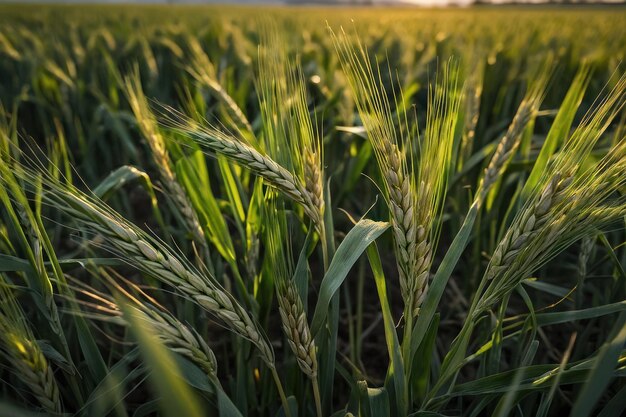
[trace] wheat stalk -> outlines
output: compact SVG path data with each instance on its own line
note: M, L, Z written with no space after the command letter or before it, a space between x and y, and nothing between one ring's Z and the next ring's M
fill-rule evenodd
M222 288L212 275L201 273L183 257L178 255L164 244L154 239L120 216L102 202L92 198L80 191L58 183L51 178L46 178L43 183L49 190L41 196L48 204L59 209L90 230L102 235L106 243L106 248L119 256L130 264L167 284L172 286L206 310L230 325L231 329L254 344L259 350L263 359L270 367L274 367L274 354L262 332L239 303ZM25 180L32 179L33 175L30 171L24 170Z
M551 60L547 60L544 64L538 67L539 73L519 105L515 115L505 134L500 141L488 165L484 170L484 174L479 183L476 198L479 205L482 205L492 187L496 184L507 167L522 141L524 131L528 125L536 116L544 97L547 83L551 74Z
M49 323L51 328L55 334L62 336L63 332L54 298L54 291L44 264L42 236L33 212L28 205L28 199L21 186L14 175L13 170L19 169L18 164L11 164L11 160L0 152L0 177L4 178L6 186L0 190L0 199L4 204L4 208L13 219L18 222L21 228L16 223L16 230L24 245L31 248L27 252L27 256L34 269L41 279L41 284L37 290L43 300L50 318ZM2 136L3 141L7 140L6 145L10 144L7 137Z
M283 331L286 337L289 346L296 358L297 363L302 372L311 380L318 416L321 416L321 403L319 395L319 387L317 379L318 367L316 348L314 340L311 333L303 303L299 293L292 278L290 239L287 233L286 220L283 209L278 210L276 206L277 202L273 199L265 203L264 212L267 222L273 226L266 229L266 235L267 251L271 267L275 277L275 286Z
M196 38L190 36L188 43L191 53L191 63L186 68L190 75L203 86L207 88L213 96L219 100L224 106L228 114L233 120L237 127L243 127L248 134L253 135L253 130L251 125L244 113L229 94L224 89L217 79L217 75L213 64Z
M283 209L277 210L275 200L266 202L264 212L267 222L273 226L266 228L266 237L267 250L270 264L275 276L275 285L282 325L290 347L297 359L298 364L302 371L314 381L317 374L317 362L314 341L311 334L303 304L292 278L291 255L289 237L286 231L286 220Z
M291 65L285 56L278 52L275 40L271 49L261 46L259 52L260 70L259 85L261 100L260 104L264 130L263 143L252 146L243 136L239 137L222 131L207 123L201 124L182 116L171 108L169 120L178 132L191 138L203 148L224 156L253 172L286 196L303 207L305 213L312 221L321 237L325 240L325 232L323 223L324 213L322 153L318 138L314 133L307 105L303 77L299 67ZM196 66L207 57L200 51L196 51ZM209 74L202 75L196 67L194 74L201 79L211 78ZM270 40L271 36L264 43L270 45ZM199 49L198 44L191 49Z
M270 346L263 338L256 325L242 307L216 283L208 279L189 264L185 265L179 257L167 252L153 244L146 236L138 236L129 229L117 223L109 223L108 227L102 225L90 227L104 235L117 252L132 264L170 285L189 297L205 309L232 326L233 330L249 340L257 346L268 365L273 365L274 359ZM128 239L124 239L124 235L128 235Z
M411 326L412 318L418 315L420 306L426 293L433 249L437 242L446 183L451 161L451 154L456 119L461 95L457 88L455 66L451 65L445 68L444 75L434 88L429 89L429 103L426 126L423 137L413 137L404 107L393 111L379 70L375 70L365 49L359 42L355 49L344 32L340 39L333 33L333 37L340 60L356 102L359 115L371 142L382 174L393 229L401 292L405 305L404 316L407 321L407 328Z
M140 287L113 271L111 276L106 270L99 268L92 272L95 278L104 280L106 285L111 287L116 299L121 298L128 307L138 310L142 318L150 323L150 328L158 330L156 335L169 349L186 357L199 366L213 380L217 382L217 361L213 352L204 340L195 330L184 324L163 307L157 304L155 300L143 291ZM123 325L129 325L118 303L112 296L101 292L79 280L73 279L75 285L79 287L80 293L95 301L89 302L74 300L78 303L85 305L96 313L89 313L89 317L105 320L112 317ZM133 293L122 286L122 282L132 289Z
M321 237L325 238L323 223L324 208L323 185L323 154L319 136L315 131L308 106L304 76L297 57L288 57L286 52L288 48L287 41L275 30L268 28L263 31L262 42L258 49L259 63L258 87L260 98L260 106L264 135L262 136L264 148L273 159L290 171L296 180L303 185L311 201L311 208L316 211L316 225Z
M305 188L311 196L312 203L317 209L321 216L323 215L325 203L323 197L323 180L320 166L321 164L321 159L319 155L319 151L317 152L310 149L307 149L305 156L304 174L305 182Z
M466 92L465 115L463 133L461 141L459 164L464 163L471 155L475 138L477 126L480 114L480 105L482 94L484 78L484 63L479 59L475 59L471 67L471 73L468 77Z
M533 194L520 211L497 247L485 273L484 280L491 281L480 300L478 311L488 307L513 288L517 283L553 257L566 247L597 229L626 214L626 198L614 195L615 191L626 185L626 178L623 174L626 169L626 137L619 138L600 161L583 169L582 162L586 160L597 142L626 103L626 77L624 75L606 98L586 116L581 124L565 142L563 148L548 165Z
M526 201L515 217L497 248L477 290L461 330L453 342L448 355L449 360L443 363L440 380L432 391L436 392L453 378L463 364L466 351L476 324L481 321L481 316L495 304L507 299L508 295L527 277L573 243L618 219L626 215L626 198L614 192L626 185L626 178L623 174L626 163L626 137L621 137L600 161L583 166L594 146L623 107L626 97L626 75L618 82L616 87L599 106L591 110L583 122L565 142L562 148L548 165Z
M274 360L273 353L270 346L264 339L259 329L242 307L213 280L208 279L189 264L185 265L181 258L167 252L161 247L156 246L145 234L138 235L139 230L134 232L126 225L111 222L110 218L107 225L90 226L106 237L108 242L126 259L135 266L146 271L170 285L189 297L202 307L230 325L232 330L251 341L260 351L267 364L273 366Z
M176 178L176 174L172 169L172 163L165 146L165 141L159 130L154 116L150 110L145 96L142 89L138 71L133 76L127 77L125 81L126 93L137 122L143 135L149 144L155 164L159 171L166 190L166 195L171 198L182 215L184 220L196 243L205 256L208 252L208 248L205 235L196 213L187 195Z
M391 142L385 142L383 145L384 165L388 166L383 174L387 187L396 248L398 259L399 279L402 297L411 314L416 315L425 290L431 258L431 246L424 226L418 223L416 216L417 209L416 194L413 192L409 175L405 171L401 163L403 157L397 146ZM426 185L422 184L422 188Z
M217 361L213 352L204 340L194 331L182 323L170 314L150 308L144 305L133 307L142 313L141 317L150 323L151 328L155 330L158 338L164 345L172 351L186 357L199 366L213 381L217 381Z
M319 390L319 384L317 379L318 367L315 344L311 334L302 302L293 281L289 280L284 280L278 283L277 288L279 307L283 330L286 336L289 345L296 358L299 367L304 374L310 379L312 386L315 399L316 409L318 417L322 416L320 395Z
M524 100L520 105L506 133L500 141L490 161L489 165L485 168L483 177L478 187L478 198L480 202L484 201L491 188L498 180L513 156L521 142L522 134L537 108L537 104L530 101Z

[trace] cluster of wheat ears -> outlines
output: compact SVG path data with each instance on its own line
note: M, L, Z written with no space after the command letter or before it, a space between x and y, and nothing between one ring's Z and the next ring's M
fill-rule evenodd
M424 129L418 129L410 110L393 102L403 94L386 88L382 71L361 43L345 33L331 34L346 80L378 165L380 175L374 179L387 205L388 218L377 222L362 218L341 241L333 229L330 197L324 162L324 145L309 103L302 69L282 50L280 36L268 30L259 49L259 98L262 126L253 128L243 112L215 79L211 63L196 43L189 73L226 107L230 126L208 122L191 110L188 114L151 104L143 93L137 69L121 79L140 134L149 146L164 195L183 221L194 250L186 254L165 235L161 238L132 223L89 191L72 185L59 170L18 149L18 137L3 128L0 173L0 201L30 250L27 257L40 281L37 288L47 302L41 308L61 327L56 303L64 299L78 323L105 321L124 327L145 326L166 349L196 364L221 393L218 357L211 348L212 341L159 304L145 288L151 285L168 288L204 311L239 338L243 354L252 347L262 361L254 372L271 373L285 415L294 417L308 400L300 397L294 407L274 349L283 345L311 386L312 412L319 417L330 414L335 365L328 362L336 353L338 291L355 260L366 250L373 268L378 264L375 240L388 228L392 237L403 311L401 317L390 317L389 305L382 304L389 360L385 389L389 393L388 410L399 415L444 408L462 367L468 363L473 331L485 317L538 269L571 245L583 238L582 271L598 230L617 223L626 216L626 137L621 129L599 156L591 153L621 112L626 99L626 77L620 77L572 132L568 129L546 144L547 149L519 191L519 203L492 255L477 290L473 295L463 325L445 355L438 377L418 396L415 381L427 364L416 359L439 307L443 291L458 262L476 218L513 159L530 124L537 118L550 76L550 63L540 68L530 84L512 122L490 157L472 195L472 203L458 235L444 238L447 248L439 247L446 196L457 165L455 156L464 153L472 138L478 110L474 97L480 95L480 85L460 81L461 66L453 62L443 65L429 89ZM184 154L197 145L227 172L242 170L257 177L251 200L258 209L255 232L247 243L251 260L247 274L254 274L255 260L264 256L263 279L271 281L277 302L277 314L286 344L279 343L275 330L262 328L260 317L270 313L254 302L257 292L266 290L268 283L255 281L254 289L237 267L242 261L228 261L233 268L217 273L209 266L220 234L196 211L197 200L179 177L180 170L169 149L176 147ZM0 328L2 354L15 366L14 371L39 404L51 416L64 412L53 365L43 354L16 299L17 285L1 274ZM42 210L54 210L86 245L83 250L109 253L150 280L144 283L128 278L129 268L96 268L88 259L79 261L102 283L99 290L67 276L56 257L40 215ZM312 278L319 288L314 312L309 311L308 276L292 249L294 231L308 234L303 254L319 250L322 260ZM472 119L459 123L460 106L474 107ZM227 409L223 394L216 394L218 406ZM465 129L462 142L457 141L459 129ZM585 80L588 69L578 75Z

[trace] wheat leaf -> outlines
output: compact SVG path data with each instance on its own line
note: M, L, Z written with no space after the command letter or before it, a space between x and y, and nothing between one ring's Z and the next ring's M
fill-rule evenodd
M362 219L351 230L337 249L321 285L319 297L313 318L311 328L312 334L316 335L322 327L326 319L331 298L339 288L345 279L348 273L365 249L389 227L389 223L385 222L377 222L367 219Z

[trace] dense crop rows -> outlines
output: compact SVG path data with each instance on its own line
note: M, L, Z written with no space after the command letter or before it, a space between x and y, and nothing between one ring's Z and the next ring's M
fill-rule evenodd
M626 23L622 9L488 9L456 10L279 8L268 10L218 7L1 7L0 12L0 405L0 415L163 416L344 416L619 415L626 407L626 253L624 227L626 212L626 76L621 62L626 52Z

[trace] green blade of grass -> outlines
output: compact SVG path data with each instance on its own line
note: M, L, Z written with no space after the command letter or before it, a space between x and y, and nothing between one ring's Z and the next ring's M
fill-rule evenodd
M536 315L537 319L537 324L539 327L558 324L581 320L585 320L602 316L626 311L626 300L618 302L586 309L551 313L541 313Z
M395 324L391 312L390 303L387 294L386 281L377 248L375 242L368 247L367 252L368 257L375 281L382 313L385 334L385 338L390 362L387 372L388 377L392 378L395 391L397 413L400 415L406 415L408 408L408 401L404 378L404 366L401 353L401 348L395 328Z
M610 417L618 415L626 409L626 386L625 386L617 392L607 403L598 415L598 417Z
M531 172L526 182L522 191L521 198L522 202L527 200L532 190L537 184L547 165L549 160L556 150L565 140L568 136L577 110L581 103L585 92L590 80L590 66L582 65L569 89L545 140Z
M596 404L613 378L614 371L616 367L626 341L626 313L622 311L615 324L613 330L613 334L607 342L603 345L595 359L593 368L591 369L579 395L572 409L571 417L584 417L591 414Z
M166 231L166 227L158 205L158 202L150 176L145 172L133 166L127 165L120 167L112 172L93 189L93 193L105 202L110 196L129 182L137 180L145 190L149 196L153 214L159 226Z
M326 320L328 313L328 308L332 298L343 282L351 268L368 246L386 230L390 225L386 222L377 222L366 219L362 219L351 229L337 249L333 257L327 272L322 281L318 300L313 317L311 327L312 334L315 335L320 331Z
M236 256L231 237L218 203L208 183L201 180L202 176L195 170L195 166L199 165L196 160L205 158L200 151L195 151L190 161L184 158L177 161L176 166L177 176L185 188L193 205L197 212L202 226L206 231L211 242L226 261L230 264L236 264Z

